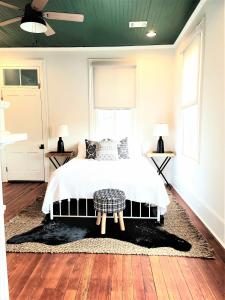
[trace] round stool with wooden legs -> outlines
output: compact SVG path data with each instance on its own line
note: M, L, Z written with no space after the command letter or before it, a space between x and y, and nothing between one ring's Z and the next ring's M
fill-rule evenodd
M101 212L98 212L97 215L96 225L100 225L101 221Z
M103 190L96 191L94 194L94 207L97 212L97 216L96 225L100 225L101 223L101 234L105 234L106 232L106 221L107 213L113 213L114 221L116 223L118 223L118 215L119 217L119 223L121 231L125 231L125 227L123 217L123 210L125 209L126 205L126 197L124 192L120 190L116 189L101 189Z

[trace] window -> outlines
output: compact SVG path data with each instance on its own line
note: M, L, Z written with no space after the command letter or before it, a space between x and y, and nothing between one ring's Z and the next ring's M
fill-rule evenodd
M97 108L130 108L135 107L136 89L136 66L134 65L119 63L110 63L105 62L104 64L100 64L96 63L93 67L93 80L94 88L93 92L94 102L94 106Z
M104 138L109 138L113 139L118 140L125 137L131 137L133 136L134 128L134 111L131 109L95 109L94 115L95 113L94 137L95 139L100 140Z
M200 86L201 46L201 34L197 34L197 35L192 41L186 49L183 54L183 63L182 98L182 121L183 143L183 154L188 157L193 159L198 160L199 152L199 118Z
M3 74L4 72L4 84L9 86L12 85L20 85L20 77L19 70L17 69L4 69Z
M38 76L37 69L3 69L3 73L4 85L7 86L38 86Z
M136 66L120 60L97 60L93 60L90 65L91 74L90 79L90 88L91 92L90 105L90 133L92 138L99 140L105 138L110 138L118 140L125 137L132 137L134 134L135 114L136 98Z

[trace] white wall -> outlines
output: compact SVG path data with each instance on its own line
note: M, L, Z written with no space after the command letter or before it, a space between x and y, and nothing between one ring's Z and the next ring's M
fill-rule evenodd
M225 163L224 154L224 78L224 0L218 0L214 1L208 1L205 8L195 21L195 25L205 16L205 29L204 50L203 65L202 88L200 126L200 161L196 162L183 156L181 152L182 137L181 132L181 119L180 102L182 58L180 50L186 42L187 38L186 35L176 53L175 97L176 147L177 156L174 165L174 172L173 185L189 205L217 238L221 243L225 244L224 227L224 167Z
M137 80L138 84L137 103L137 129L140 138L140 142L145 145L145 150L149 149L153 150L156 146L157 139L152 137L152 124L159 122L169 123L172 131L173 124L172 120L173 108L173 69L174 49L134 50L105 50L93 51L89 50L68 52L64 51L37 51L19 51L15 49L14 51L5 52L0 50L0 63L13 62L30 59L43 59L46 64L46 76L49 112L49 127L50 131L49 150L56 150L57 138L52 135L52 132L57 125L63 123L69 124L70 136L64 139L66 149L72 149L76 148L76 144L89 136L89 111L88 96L89 84L88 73L89 71L88 58L124 58L137 63ZM172 133L171 136L165 139L166 149L172 149Z

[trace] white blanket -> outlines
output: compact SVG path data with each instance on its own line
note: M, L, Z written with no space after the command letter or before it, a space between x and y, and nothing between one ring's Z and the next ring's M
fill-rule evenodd
M57 169L53 174L48 185L43 204L42 210L45 214L49 213L51 204L55 201L72 198L82 198L93 199L93 195L95 191L106 188L114 188L123 190L126 194L126 198L133 201L154 204L160 207L160 213L164 214L169 203L169 199L162 180L155 170L147 160L146 158L134 159L129 159L114 161L100 161L74 158L66 164Z

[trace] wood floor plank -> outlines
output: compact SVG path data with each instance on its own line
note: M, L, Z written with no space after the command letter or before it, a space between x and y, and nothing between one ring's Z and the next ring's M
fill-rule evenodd
M68 259L68 255L66 254L62 254L62 253L58 255L57 254L53 254L51 255L48 269L45 275L46 280L45 287L45 288L52 289L56 288L59 282L62 273L65 273L66 267L66 262ZM61 268L59 268L59 265L61 265Z
M101 255L97 254L94 254L93 257L94 262L93 265L93 271L91 275L90 281L87 294L87 299L89 300L93 300L93 294L96 298L97 300L98 296L100 287L99 280L99 274L101 274L102 270L103 266L104 267Z
M192 287L189 289L193 299L205 300L204 299L204 297L199 286L199 285L194 276L191 269L190 260L188 263L188 258L184 258L183 257L179 258L178 262L182 271L182 273L187 285Z
M17 298L19 300L30 300L30 296L35 294L37 290L40 291L41 286L44 290L45 278L45 273L46 275L48 269L51 262L51 254L42 254L40 260L34 269L26 283Z
M111 277L112 261L112 256L111 256L107 254L102 254L101 257L103 263L101 273L99 273L99 283L100 287L98 295L98 299L101 300L108 300L110 299L111 291Z
M8 204L9 202L14 200L14 198L15 198L23 192L24 188L27 188L32 187L32 188L36 187L36 184L22 183L14 183L16 184L11 184L10 188L5 190L5 188L4 191L4 204ZM4 186L2 187L4 188Z
M169 299L169 297L163 275L160 265L159 257L155 256L153 256L149 258L151 263L151 266L153 274L155 285L156 290L158 299L161 300Z
M84 262L83 262L85 265L81 279L79 285L76 296L76 300L86 300L91 276L92 271L94 263L94 256L92 255L86 255L86 258Z
M204 297L204 299L211 300L216 300L216 299L212 292L204 275L201 268L200 269L197 263L196 264L196 259L190 257L188 261L191 267L192 272L195 277L195 278L198 283L200 289Z
M133 285L134 299L145 299L145 292L144 288L143 275L141 265L141 261L140 256L132 255L132 272L134 276L133 277Z
M146 256L141 256L141 266L143 275L143 279L145 294L145 299L148 300L155 300L157 299L157 295L155 287L154 280L152 272L149 258Z
M186 283L185 278L184 280L183 274L178 263L178 262L180 258L172 257L170 257L169 262L169 266L171 270L172 273L173 271L175 275L174 277L181 299L190 300L192 299L192 296L190 292L188 283ZM191 285L190 288L191 290Z
M218 259L217 261L213 260L207 260L206 262L209 270L210 270L213 275L217 289L224 297L225 295L225 267L221 268L221 263L218 262Z
M41 183L23 183L21 184L12 184L14 188L13 191L11 191L9 190L8 192L4 193L4 204L8 205L9 204L13 202L15 198L17 198L23 195L24 195L31 190L33 190L39 186L43 184Z
M24 256L20 256L19 254L17 255L15 255L15 260L14 258L13 264L10 264L8 270L8 275L10 282L15 282L18 276L18 274L21 274L21 270L23 270L23 266L26 264L27 256L23 255ZM13 289L13 286L15 286L10 284L9 287L11 290L11 285Z
M179 292L174 276L175 274L171 268L171 266L169 263L170 257L163 256L159 258L160 262L160 264L164 279L167 288L168 296L169 294L169 299L179 300L182 299Z
M216 269L210 268L210 264L207 263L209 262L203 259L198 259L200 260L196 260L196 262L199 266L200 269L204 272L204 276L213 294L217 300L224 300L225 291L224 286L225 288L224 281L224 266L221 272L221 268L220 271L218 275L219 277L220 275L220 279L218 284L218 279L216 273ZM213 265L214 266L215 266L214 262Z
M69 290L73 290L77 291L79 287L81 279L82 279L83 274L85 266L86 255L84 254L76 254L74 258L75 261L72 272L71 273L69 278L68 287Z
M52 299L62 300L64 297L63 293L59 290L53 289L45 288L42 293L39 299L40 300L54 300Z
M41 258L42 257L38 254L32 255L31 256L29 252L26 256L27 257L26 262L21 266L20 270L17 270L21 275L19 279L18 277L14 285L10 289L10 295L12 299L17 298L17 297L20 293L23 287L26 283L29 278L35 267L39 262Z
M135 276L135 274L133 274L131 255L124 255L122 259L122 270L123 274L122 279L123 299L129 300L133 300L134 298L134 294L133 279Z
M63 298L63 300L75 300L77 291L73 290L67 290Z
M123 291L122 287L123 277L123 267L122 269L123 263L123 256L121 255L113 255L112 258L113 258L113 262L111 276L111 300L122 300L123 298Z
M14 270L15 272L16 264L17 260L18 262L19 257L20 257L18 253L8 253L7 256L7 268L10 276L13 272Z
M69 255L64 254L65 258L65 261L63 266L62 271L58 280L57 287L56 285L56 290L58 290L60 291L65 295L68 285L71 272L72 272L75 262L73 254L69 254Z

